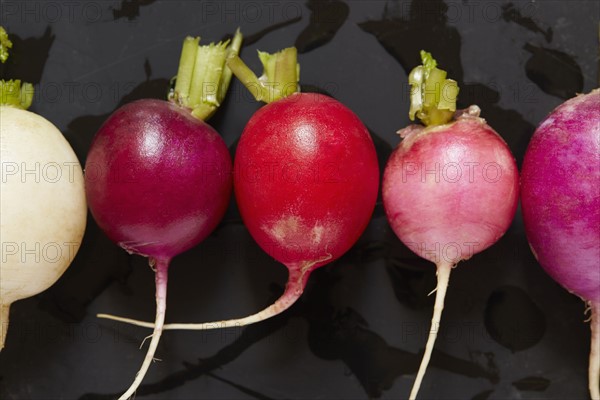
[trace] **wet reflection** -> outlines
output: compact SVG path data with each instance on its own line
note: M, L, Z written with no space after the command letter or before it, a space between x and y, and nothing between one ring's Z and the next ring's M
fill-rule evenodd
M134 20L139 17L141 7L150 5L157 0L122 0L119 8L112 9L112 14L115 21L121 18L125 18L130 21Z
M523 289L513 286L502 286L495 289L488 299L485 311L485 325L491 337L500 344L514 352L524 350L533 346L541 340L546 330L546 321L542 311Z
M19 79L24 82L28 82L34 85L40 83L46 62L47 62L50 50L54 42L55 37L49 25L45 30L43 35L39 37L29 37L24 39L8 31L9 37L13 44L8 60L4 64L0 63L0 76L4 79Z
M569 55L560 51L527 43L523 46L531 55L526 64L525 67L527 77L546 93L566 100L583 91L584 81L582 70L575 60Z
M310 0L305 4L311 12L308 26L299 34L296 40L295 45L299 53L305 53L322 46L331 41L337 32L345 22L349 14L349 6L342 1L336 0Z

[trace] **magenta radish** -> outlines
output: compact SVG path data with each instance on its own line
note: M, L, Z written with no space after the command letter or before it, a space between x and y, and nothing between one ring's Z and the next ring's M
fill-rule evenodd
M156 321L149 348L140 370L131 386L120 398L125 400L134 394L150 365L160 338L165 317L168 267L172 258L201 242L216 226L226 210L231 192L231 160L225 143L215 130L203 121L216 110L225 93L232 74L225 64L227 55L237 54L241 45L241 35L238 30L230 47L225 44L198 46L199 38L185 38L176 85L170 101L147 99L128 104L115 111L105 122L95 136L87 157L85 181L90 210L98 224L110 239L129 252L148 257L151 268L155 271L156 289Z
M536 130L528 146L524 160L521 179L521 202L526 234L535 257L548 274L569 291L586 301L591 311L591 347L589 365L589 388L592 400L600 400L600 155L600 88L585 95L580 95L567 101L552 111Z
M33 100L33 85L18 80L2 81L0 83L0 151L1 169L0 192L0 236L1 240L0 283L0 351L4 346L9 320L9 307L15 301L36 295L54 284L69 266L79 249L87 222L87 210L82 169L74 151L57 127L43 117L27 110ZM12 44L4 28L0 27L0 61L5 62Z
M266 73L259 78L237 57L230 58L228 64L234 73L253 93L257 100L268 103L254 114L245 127L237 147L234 165L235 176L234 189L236 198L244 223L257 243L270 255L288 268L289 276L285 291L277 301L260 312L243 318L199 324L167 324L164 329L208 329L243 326L261 321L285 311L301 296L310 273L315 269L339 258L357 241L369 222L377 198L379 169L374 145L368 131L356 115L335 99L314 93L297 93L299 69L296 49L292 47L272 55L258 52ZM153 327L152 323L123 318L110 318L146 327Z
M383 203L390 225L400 240L416 254L436 264L438 280L434 310L429 336L422 361L410 395L411 400L416 398L430 358L438 331L451 269L461 260L466 260L495 243L509 227L516 211L518 199L518 170L514 159L508 147L501 137L479 117L479 108L473 105L464 111L456 112L456 100L458 89L456 82L446 78L446 72L436 68L436 63L429 53L421 51L423 66L416 67L409 75L409 82L412 86L410 120L416 115L426 126L412 125L397 132L403 139L392 154L385 168L382 187Z

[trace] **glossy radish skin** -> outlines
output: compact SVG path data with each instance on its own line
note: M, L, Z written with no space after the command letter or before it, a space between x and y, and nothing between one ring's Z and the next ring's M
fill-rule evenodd
M384 172L382 190L384 207L391 227L402 242L419 256L436 264L438 282L432 322L424 356L409 398L416 398L432 352L439 326L451 270L459 261L465 260L495 243L509 227L516 211L518 200L519 179L516 163L508 147L501 137L478 116L479 108L472 105L469 110L450 123L425 128L417 125L410 126L399 132L404 138L392 154Z
M14 301L33 296L45 290L58 280L73 260L81 244L87 221L87 210L82 169L74 151L57 127L43 117L27 110L32 103L34 96L34 86L18 79L2 80L0 82L0 162L1 166L0 195L0 352L3 348L9 324L9 307ZM6 62L13 45L4 27L0 26L0 63Z
M76 155L63 135L51 122L32 112L7 106L0 105L0 157L2 164L2 178L0 182L0 234L2 253L0 264L0 351L3 347L9 320L9 307L14 301L36 295L49 287L57 281L71 263L79 248L86 228L87 211L82 170Z
M256 112L248 122L240 138L236 151L234 167L234 191L243 221L253 237L265 251L288 268L289 276L284 293L273 304L254 314L241 318L195 324L178 323L165 325L165 329L182 329L197 330L245 326L267 319L286 310L301 296L310 273L315 269L340 257L355 243L369 222L377 198L379 169L374 145L367 129L355 114L335 99L320 94L296 92L299 73L296 48L291 47L274 54L258 52L266 74L259 78L237 57L231 57L227 63L233 72L253 93L257 99L268 103ZM112 318L125 322L152 328L152 323L123 318ZM273 93L263 82L276 82Z
M379 168L374 145L367 129L355 114L335 99L319 94L298 92L299 66L297 62L297 49L290 47L273 54L258 52L264 68L263 74L259 79L238 56L228 58L227 65L258 100L268 103L252 116L241 135L236 151L234 169L234 190L243 221L256 242L269 254L288 268L289 276L284 293L272 304L257 313L240 318L202 323L178 323L165 325L164 329L198 330L244 326L271 318L287 309L300 298L310 274L313 270L340 257L354 244L368 224L377 199ZM111 319L146 327L154 327L152 323L126 318L102 315Z
M356 241L368 223L373 210L378 188L378 169L374 146L367 130L354 113L334 99L315 93L296 93L288 97L266 105L254 114L245 128L236 151L235 164L235 193L242 217L252 236L267 253L291 269L309 266L310 270L341 257Z
M368 224L377 199L379 169L374 145L367 129L353 112L336 100L327 96L311 93L295 93L265 105L254 114L245 127L236 150L234 166L234 192L244 223L255 240L265 251L288 268L289 275L285 291L276 302L259 312L242 318L202 323L174 323L165 325L164 329L198 330L244 326L267 319L289 308L302 294L310 273L315 269L339 258L356 242ZM111 319L151 328L152 323L126 318L105 316Z
M169 324L168 329L208 329L241 326L265 320L289 308L302 294L310 273L315 269L339 258L357 241L369 222L377 198L379 170L374 145L368 131L355 114L336 100L323 95L311 93L295 93L266 105L253 115L243 132L236 150L234 166L234 191L243 221L257 243L269 254L288 268L289 276L284 293L276 302L258 313L242 318L203 324Z
M377 198L379 169L374 145L366 128L354 113L335 99L315 93L295 93L264 106L252 116L242 134L236 150L234 166L234 192L244 223L257 243L269 254L288 268L289 276L285 291L276 302L259 312L242 318L202 323L174 323L165 325L164 329L198 330L244 326L267 319L289 308L302 294L310 272L340 257L355 243L369 222ZM112 319L151 328L154 324L128 318L105 316Z
M589 387L592 400L600 400L600 200L600 88L589 93L572 98L558 107L539 125L530 142L525 155L522 172L522 186L521 201L526 234L534 255L549 275L567 289L587 302L591 310L591 323L592 339L589 370Z
M522 200L523 214L527 237L533 251L541 266L558 282L571 292L592 303L600 304L600 89L589 94L576 97L564 103L553 111L540 125L531 139L524 159L522 175Z
M437 264L445 262L453 265L489 247L501 237L511 224L518 203L518 173L515 161L504 140L480 118L466 115L449 124L427 128L416 125L399 132L406 135L391 156L384 173L382 190L385 209L391 226L402 242L418 255Z
M447 289L452 268L459 262L468 259L492 245L503 235L512 222L518 204L519 178L516 163L506 143L479 115L481 110L475 104L462 111L456 110L456 101L459 90L457 82L447 78L447 72L436 67L437 63L430 53L421 50L422 63L411 71L408 78L411 85L409 119L414 120L416 116L424 125L411 125L397 132L403 139L392 154L385 168L382 187L383 203L389 223L400 240L419 256L435 263L437 271L436 296L430 330L423 357L409 396L410 400L416 399L431 356L439 328Z
M221 137L206 123L192 116L189 111L166 101L148 99L129 103L113 113L96 134L86 161L86 191L90 209L96 221L109 238L129 252L149 257L151 266L155 270L157 313L153 335L146 358L133 384L120 399L131 397L147 371L158 343L165 317L168 267L172 258L199 243L215 228L225 212L231 191L231 162L227 147Z
M129 103L113 113L96 134L86 161L86 191L93 217L109 238L129 252L160 259L168 260L198 244L215 228L226 210L231 189L231 162L227 147L222 139L214 129L204 122L195 118L186 110L166 101L149 99Z
M241 46L242 36L238 29L232 41L199 46L200 37L186 37L183 44L176 84L167 101L147 99L130 103L116 110L105 122L95 136L87 156L85 181L90 210L98 224L110 239L129 252L148 257L150 266L155 271L156 299L156 315L148 351L132 384L119 399L124 400L132 397L142 381L153 359L162 333L166 311L167 281L169 264L172 258L198 244L216 227L228 206L232 184L230 155L222 137L203 120L212 115L222 101L230 82L231 72L224 64L228 56L237 55Z

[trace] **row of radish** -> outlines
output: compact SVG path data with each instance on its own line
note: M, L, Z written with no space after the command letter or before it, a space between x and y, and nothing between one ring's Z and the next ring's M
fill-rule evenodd
M104 233L127 252L147 256L156 278L156 320L152 323L107 315L102 316L154 329L143 365L122 399L133 397L152 361L163 329L212 329L246 325L264 320L288 309L300 296L312 271L341 257L357 241L371 219L379 187L379 171L374 144L360 119L340 102L323 95L299 92L299 68L295 47L272 54L258 52L265 72L258 78L238 56L243 36L238 30L230 42L199 46L199 38L185 38L175 87L167 101L148 99L129 103L112 113L97 133L87 155L86 167L109 171L128 164L130 179L116 179L110 174L85 174L71 167L78 162L67 141L49 121L25 110L31 101L31 86L17 81L2 82L0 114L1 152L3 171L1 195L1 234L3 243L57 243L64 247L58 262L38 263L33 270L18 254L3 246L0 294L1 346L6 333L9 305L16 300L35 295L56 282L72 260L85 230L87 205ZM422 64L410 73L411 94L410 119L422 121L398 131L402 139L386 165L382 186L383 201L389 223L400 240L419 256L436 264L438 283L429 339L410 397L416 399L437 335L450 273L457 263L493 245L508 229L521 199L527 237L537 260L555 280L588 303L591 310L592 344L590 353L589 380L591 399L600 399L600 90L575 97L554 110L538 127L529 145L520 176L507 143L481 118L478 106L456 111L457 83L446 76L429 53L421 52ZM252 236L265 251L288 268L289 276L285 291L275 303L256 314L233 320L196 324L165 324L168 267L172 258L199 244L218 225L229 203L232 187L243 221ZM240 138L233 164L224 141L205 121L215 112L225 96L233 73L259 101L267 103L250 118ZM292 179L274 176L270 168L256 168L252 179L232 178L232 172L288 162L310 172L316 166L338 165L332 180L299 175ZM55 182L21 182L3 166L52 162L68 178ZM470 171L494 166L494 179L479 172L441 180L415 170L424 164L465 167ZM4 30L0 30L0 57L11 45ZM431 250L452 243L452 253Z

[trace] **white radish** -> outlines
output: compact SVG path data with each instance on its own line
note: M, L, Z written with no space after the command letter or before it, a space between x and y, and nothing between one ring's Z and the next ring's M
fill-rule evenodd
M49 121L35 113L24 110L31 102L33 88L27 84L21 85L19 81L0 81L0 161L1 165L0 200L0 351L4 346L9 318L9 307L14 301L36 295L55 283L72 261L80 246L86 224L87 209L84 189L82 168L72 148L58 129ZM5 32L0 26L0 38L3 39L0 53L10 46Z

